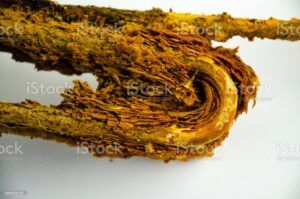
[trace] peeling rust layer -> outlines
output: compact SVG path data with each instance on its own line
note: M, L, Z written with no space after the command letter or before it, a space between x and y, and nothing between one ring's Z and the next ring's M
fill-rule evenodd
M255 38L261 38L289 40L293 41L300 40L300 20L296 18L288 20L280 20L272 17L266 20L261 19L235 18L226 13L215 15L203 15L195 14L175 13L171 11L165 12L156 8L146 11L126 10L102 7L86 6L60 5L52 1L44 0L2 0L0 6L4 8L13 6L16 9L21 9L29 14L33 18L38 18L39 15L50 17L55 20L69 23L86 21L95 26L114 26L121 27L129 23L134 23L152 29L164 29L182 34L199 34L209 39L223 42L235 36L240 36L252 40ZM41 18L46 21L47 17Z
M75 146L85 144L95 156L106 157L118 157L143 156L166 161L175 159L184 160L212 155L215 147L219 146L226 136L233 122L238 115L247 110L249 100L255 100L259 80L253 70L236 55L236 49L228 49L221 47L213 48L207 35L202 36L189 33L179 34L168 24L168 20L183 20L191 24L195 22L205 24L200 19L214 23L218 22L227 27L236 23L246 23L247 19L236 19L226 20L227 15L223 15L225 21L220 22L219 16L201 17L193 15L183 15L172 13L164 13L157 10L145 12L119 10L104 8L63 6L50 2L35 4L31 1L13 1L3 1L0 5L0 26L6 29L16 25L18 30L13 32L5 31L0 42L1 50L12 52L14 59L34 63L39 69L60 71L65 74L79 74L87 72L97 75L99 86L95 91L88 84L76 80L73 87L63 93L64 100L58 105L48 107L31 100L16 104L0 102L0 132L60 141ZM273 35L272 30L268 32L257 30L254 35L247 33L246 37L252 38L254 36L272 38L281 38ZM100 153L92 146L102 146L106 147L117 144L117 150L113 153L107 151ZM218 40L226 40L234 34L243 35L237 30L228 32L223 36L213 36ZM120 29L112 29L107 25L115 23L122 24ZM158 22L167 26L154 26ZM146 92L140 88L152 88ZM150 24L142 24L146 19ZM284 37L291 40L299 38ZM89 23L97 21L98 25Z

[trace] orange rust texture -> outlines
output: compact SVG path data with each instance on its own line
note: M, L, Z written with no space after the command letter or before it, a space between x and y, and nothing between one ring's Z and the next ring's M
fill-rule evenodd
M12 52L16 60L35 63L37 68L45 70L56 70L66 74L78 74L89 72L97 76L99 84L97 90L92 90L86 82L74 81L75 86L65 91L62 95L64 99L59 105L47 107L30 100L16 104L0 102L0 121L1 131L21 135L54 140L72 145L80 145L84 143L88 146L118 146L114 153L109 152L99 153L93 147L89 148L92 154L102 157L118 157L143 156L166 161L175 159L184 160L212 155L213 149L221 144L236 117L247 110L249 100L255 100L259 80L253 70L236 55L236 50L221 47L213 48L209 39L223 41L237 34L250 38L256 36L265 38L300 39L288 36L284 38L274 35L273 19L264 22L257 31L250 33L246 27L254 20L232 18L228 15L208 16L184 15L153 10L144 12L90 7L62 6L49 1L39 5L24 1L3 1L0 5L0 26L6 28L16 25L19 27L18 31L4 34L0 44L2 50ZM188 31L183 34L175 31L176 25L184 22L196 27L199 23L204 26L215 24L222 27L223 32L218 35L196 35ZM298 20L289 21L291 26L300 25ZM116 29L109 26L116 23L122 25ZM236 23L246 25L238 30ZM248 88L253 88L250 94Z

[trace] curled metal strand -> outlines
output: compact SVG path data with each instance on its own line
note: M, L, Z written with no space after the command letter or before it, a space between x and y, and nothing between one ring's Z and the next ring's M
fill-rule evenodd
M166 161L175 159L184 160L212 155L213 149L221 144L237 116L247 110L249 100L255 100L259 80L253 70L236 55L236 50L221 47L213 48L209 39L225 40L236 34L242 35L241 32L227 31L226 36L216 35L212 38L207 35L196 35L192 33L178 34L171 25L171 19L177 23L184 21L192 25L196 22L205 25L204 19L228 28L236 22L251 23L247 20L233 19L229 22L226 15L204 17L203 22L200 16L165 13L156 10L146 12L126 11L104 8L61 6L51 2L38 6L18 0L12 5L5 0L0 6L0 26L6 28L16 24L21 28L12 34L8 32L4 33L0 42L1 49L14 53L14 59L35 63L39 69L56 70L68 74L92 73L97 76L99 83L98 89L94 90L86 83L75 81L74 86L63 93L64 100L58 105L47 107L30 100L16 104L0 102L0 131L16 134L54 140L72 145L105 146L118 145L116 153L100 153L93 148L89 149L95 156L117 157L144 156ZM257 31L255 37L281 38L272 34L273 26L268 33ZM113 30L107 25L124 20L121 29ZM82 23L87 21L100 23L98 24ZM147 26L141 22L149 19ZM140 88L152 88L152 90L145 91ZM224 16L223 22L216 18ZM246 33L246 37L251 38L252 34ZM164 22L162 26L157 26L158 22ZM112 15L113 10L117 15Z

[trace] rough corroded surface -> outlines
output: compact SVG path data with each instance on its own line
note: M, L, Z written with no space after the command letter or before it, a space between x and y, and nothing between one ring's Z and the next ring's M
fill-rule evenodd
M90 25L97 26L111 26L120 27L129 23L133 23L153 29L166 29L181 34L194 34L201 35L209 39L220 41L225 41L235 36L239 36L247 38L251 40L256 37L260 38L279 39L295 41L300 39L300 20L295 18L288 20L280 20L272 17L266 20L261 19L235 18L226 13L215 15L203 15L195 14L175 13L171 11L165 12L156 8L147 11L125 10L103 7L85 6L60 5L52 1L42 0L2 0L0 5L3 7L9 7L13 5L16 9L22 9L30 14L32 18L38 18L38 15L47 16L55 20L69 23L87 21ZM46 17L41 19L46 21Z
M99 153L90 147L90 151L96 156L119 157L144 156L167 161L174 159L185 160L192 158L212 155L212 150L223 141L236 117L247 109L248 101L255 98L259 81L252 69L241 61L234 50L221 47L213 48L208 38L190 33L179 34L168 26L153 26L159 19L166 23L171 19L189 22L195 21L204 24L192 15L178 15L155 10L147 12L124 11L102 8L62 6L49 2L42 5L27 4L20 6L21 1L14 5L4 0L0 9L0 26L6 28L16 25L19 27L17 32L5 32L0 42L1 48L14 53L14 59L35 63L40 69L55 70L69 74L92 73L98 77L99 85L97 90L93 90L85 83L74 81L75 86L63 93L64 100L57 106L46 107L32 101L15 104L7 103L0 103L0 124L2 131L47 139L52 139L74 145L85 143L87 146L105 146L118 145L117 150L113 153ZM118 29L111 29L108 25L116 22L123 25ZM226 39L234 34L242 35L241 32L228 32L221 40ZM230 24L247 22L231 19ZM205 18L216 22L215 16ZM142 24L145 20L150 21L152 25ZM258 32L256 36L267 35ZM89 23L98 21L98 25ZM141 88L152 88L145 91Z

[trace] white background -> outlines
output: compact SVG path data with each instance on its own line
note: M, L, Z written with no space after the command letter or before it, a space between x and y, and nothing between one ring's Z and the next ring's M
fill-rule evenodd
M225 43L214 43L214 45L224 45L232 48L238 46L241 58L255 70L260 78L262 85L255 108L240 116L232 128L229 136L218 150L216 156L210 159L196 160L185 163L179 162L171 162L167 164L157 161L144 158L118 159L111 162L107 159L94 159L87 155L78 155L76 148L70 148L66 145L35 139L4 135L0 140L0 146L7 146L16 143L22 146L22 154L8 155L10 154L0 154L0 198L48 199L59 198L81 199L122 198L143 198L148 199L157 198L165 199L169 198L206 199L218 198L241 199L300 199L300 124L299 119L300 107L299 103L300 95L299 81L300 69L300 42L261 40L256 39L253 43L237 37ZM74 0L59 0L60 3L108 6L130 9L149 9L153 7L158 7L167 10L171 8L176 12L187 12L211 14L217 14L225 11L237 17L267 18L271 16L286 19L293 17L300 18L300 0L253 0L249 1L231 0L195 0L175 1L149 0L144 2L135 0L88 0L84 1ZM58 94L41 94L36 95L28 91L28 83L36 82L48 86L72 86L72 79L79 79L87 81L95 88L97 84L94 76L87 74L80 76L65 76L55 72L35 72L33 64L17 63L11 59L11 55L7 53L0 53L0 101L11 102L19 102L27 98L34 99L44 104L57 104L61 99ZM18 196L4 196L4 191L27 192Z

